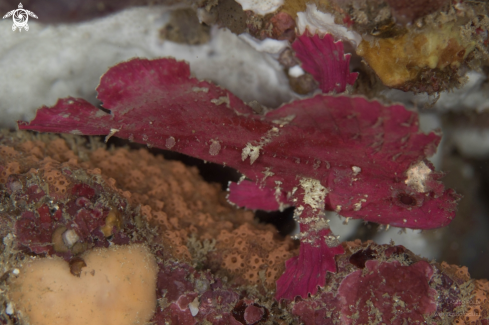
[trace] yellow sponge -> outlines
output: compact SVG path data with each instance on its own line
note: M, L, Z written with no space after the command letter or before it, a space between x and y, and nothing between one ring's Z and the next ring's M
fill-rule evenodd
M157 267L154 257L144 245L129 245L95 249L86 253L82 257L87 266L82 268L80 278L71 274L69 264L61 258L44 258L31 261L23 265L18 276L10 282L9 295L19 316L31 325L53 325L57 324L70 325L118 325L143 324L150 320L156 308L156 289Z

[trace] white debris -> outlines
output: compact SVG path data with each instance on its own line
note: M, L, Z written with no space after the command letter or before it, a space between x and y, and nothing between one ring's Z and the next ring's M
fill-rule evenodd
M280 130L276 127L271 127L273 128L268 131L267 131L266 135L260 138L258 144L254 145L250 144L252 143L247 143L245 147L242 150L242 161L245 161L249 156L250 158L250 165L254 163L259 156L260 155L260 151L263 147L264 146L272 141L272 138L278 136Z
M105 143L107 143L110 138L111 137L116 133L120 131L120 129L111 128L109 133L105 138Z
M321 161L317 159L315 159L313 167L314 169L318 169L320 167L321 163Z
M321 184L320 181L312 178L303 178L300 180L300 184L304 191L305 192L304 197L304 203L306 203L312 207L310 208L324 210L324 204L325 198L328 193L328 189Z
M211 102L216 105L218 106L224 103L225 103L227 107L230 107L230 101L228 96L223 96L216 99L212 99Z
M239 179L237 183L238 184L239 184L246 179L246 175L242 174ZM229 188L228 189L229 191Z
M264 174L264 176L262 180L262 182L264 182L268 176L269 177L276 175L275 174L275 173L271 171L271 167L265 167L264 171L262 171L262 174ZM280 184L278 184L279 186L282 184L280 183L282 182L278 181ZM275 182L277 183L277 181Z
M79 240L79 236L77 234L73 229L69 229L64 232L62 236L63 241L67 247L71 247Z
M194 317L198 314L199 310L199 307L200 303L198 299L198 297L196 297L192 302L188 304L188 306L192 316Z
M11 183L9 187L12 192L15 192L22 189L23 188L23 184L19 181L15 181Z
M83 135L83 133L79 130L75 129L73 130L72 130L68 133L75 135Z
M285 48L289 46L289 42L286 40L282 40L282 41L269 38L266 38L262 40L259 40L247 33L243 33L239 35L240 40L241 39L256 50L256 51L265 53L274 54L278 54L284 50Z
M219 141L217 140L211 140L210 139L211 143L209 150L209 154L213 156L214 156L218 155L221 149L221 145Z
M277 124L280 126L278 127L282 127L290 123L295 117L295 115L288 115L290 116L283 117L272 121L272 123Z
M282 182L280 181L275 181L276 186L275 187L275 197L276 201L279 205L279 211L282 212L285 208L289 206L289 205L284 204L281 199L282 191L282 187L281 189ZM269 175L272 176L274 175Z
M359 211L361 208L361 202L358 202L354 204L354 211Z
M12 271L13 274L17 276L18 275L20 274L20 270L18 268L14 268Z
M170 137L166 139L165 143L165 147L168 149L172 149L176 143L175 138L172 136L170 136Z
M420 162L410 167L407 172L407 179L405 180L405 184L416 190L418 192L423 193L427 191L426 187L425 182L432 171L422 160Z
M235 1L242 5L243 10L250 10L260 15L265 15L272 12L276 11L279 7L283 5L284 1L282 0L237 0Z
M357 166L352 166L353 176L357 176L361 171L361 168Z
M205 87L192 87L192 91L197 92L202 92L207 93L209 90L209 88Z
M329 235L324 238L326 243L329 247L335 247L341 244L339 240L340 236Z
M256 160L259 156L261 147L260 145L255 146L247 142L246 147L245 146L242 150L242 161L244 161L247 159L246 158L250 157L250 165L252 165Z
M297 207L296 208L294 212L294 215L293 216L294 220L298 221L299 219L299 218L303 212L304 211L304 207L301 205Z
M305 74L304 70L298 65L297 65L292 67L288 70L288 74L290 77L297 78Z
M366 202L366 199L361 199L356 203L354 203L354 211L359 211L362 207L362 203Z
M334 230L334 234L342 238L351 238L356 232L358 227L362 224L363 220L359 219L350 220L349 225L343 225L343 219L339 218L336 212L329 211L325 211L325 215L321 217L324 221L326 221L329 227ZM291 236L303 237L300 232L300 221L299 217L304 209L301 205L296 210L294 217L295 222L295 226L293 231L291 232ZM337 236L331 239L337 240ZM324 227L327 225L323 223ZM337 244L332 246L336 246Z
M318 10L315 4L308 4L305 12L297 12L297 27L300 34L304 33L306 29L313 34L317 33L320 35L331 34L336 38L348 41L356 48L362 40L361 35L353 31L348 30L347 28L341 25L335 24L333 15L328 13L324 13Z
M14 309L12 303L8 303L5 310L5 313L9 315L13 315L14 311Z

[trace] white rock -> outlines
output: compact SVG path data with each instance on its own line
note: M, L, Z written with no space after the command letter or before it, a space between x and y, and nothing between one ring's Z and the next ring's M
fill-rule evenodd
M297 65L292 67L288 70L288 74L291 78L292 77L296 78L301 76L304 75L305 72L304 71L299 65Z
M14 311L12 303L8 303L6 307L5 313L9 315L11 315L15 312Z
M279 7L283 5L284 1L282 0L237 0L235 1L242 5L243 10L250 10L260 15L265 15L272 12L276 11Z
M65 245L69 247L71 247L79 240L79 236L78 235L73 229L68 229L70 230L66 230L62 235L62 238Z
M192 302L188 304L188 306L192 316L194 317L198 314L199 310L199 307L200 303L198 299L198 297L196 297Z

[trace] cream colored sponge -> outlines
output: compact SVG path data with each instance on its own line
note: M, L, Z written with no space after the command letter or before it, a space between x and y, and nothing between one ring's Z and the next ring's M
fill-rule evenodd
M46 258L33 260L23 265L17 278L13 279L10 284L9 296L13 303L16 311L31 325L53 325L57 324L70 325L115 325L144 324L151 319L156 307L156 289L157 267L154 257L144 245L129 245L95 249L85 253L82 257L87 266L82 268L80 278L71 274L69 264L60 258Z

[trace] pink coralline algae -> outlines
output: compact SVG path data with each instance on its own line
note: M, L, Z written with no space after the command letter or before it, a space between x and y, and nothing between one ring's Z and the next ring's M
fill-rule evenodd
M433 314L436 310L436 290L428 286L433 274L433 268L426 261L420 261L408 266L402 266L397 260L390 263L380 263L376 261L367 261L364 270L358 270L349 275L341 284L338 290L339 296L343 303L341 320L345 324L352 324L352 316L356 315L361 319L369 320L369 322L380 321L388 319L391 324L401 323L406 319L410 318L412 322L424 322L424 314ZM353 310L349 309L351 305L363 306ZM403 288L403 292L399 292L398 288ZM364 294L371 291L370 296ZM411 308L417 304L417 308Z
M319 87L323 93L327 93L331 92L340 93L345 91L347 85L353 85L359 73L350 73L349 67L350 55L344 55L343 42L335 42L332 34L327 34L321 38L316 34L312 36L308 36L306 32L295 40L291 47L295 50L296 57L302 62L302 68L313 76L315 80L319 82Z
M315 324L334 324L338 322L342 324L407 324L439 323L443 322L450 323L443 310L459 310L464 303L462 297L468 297L461 279L448 277L444 268L419 259L401 246L381 246L371 243L359 245L359 241L346 245L347 253L337 257L338 272L328 280L328 289L319 291L317 295L306 300L297 300L292 308L292 313L301 317L301 321L306 325ZM368 259L363 266L357 266L351 262L361 254L369 255Z
M41 107L32 123L19 122L19 128L40 131L92 135L108 134L156 147L169 149L216 163L225 164L237 169L259 187L274 191L280 205L284 196L296 207L296 216L301 224L301 258L291 261L278 284L277 299L314 294L319 286L324 286L327 271L335 271L334 255L342 252L342 248L332 234L322 213L324 209L337 211L343 216L402 227L422 229L446 226L453 219L458 196L451 190L445 190L439 179L442 175L436 172L426 158L435 152L441 138L435 133L425 134L419 133L417 116L400 105L385 106L379 102L357 97L319 95L287 104L264 115L255 114L254 110L228 91L208 82L191 78L188 64L171 59L146 60L134 59L111 68L102 78L97 91L105 109L112 113L107 114L84 100L71 98L61 99L53 108Z
M7 192L16 204L25 204L40 207L36 209L23 211L15 224L15 232L21 248L37 254L52 254L57 253L69 260L73 255L69 249L57 249L57 245L52 245L54 235L59 230L59 237L73 229L79 237L85 238L85 243L96 241L98 247L107 245L99 228L105 224L110 210L107 206L95 203L101 196L95 194L95 189L84 184L74 184L71 193L67 192L56 196L54 189L44 188L36 184L30 184L23 178L11 175L6 182ZM60 200L64 200L62 204L43 203L48 192ZM62 210L74 217L68 221L62 215ZM115 239L124 241L123 237ZM100 192L101 186L96 191Z

